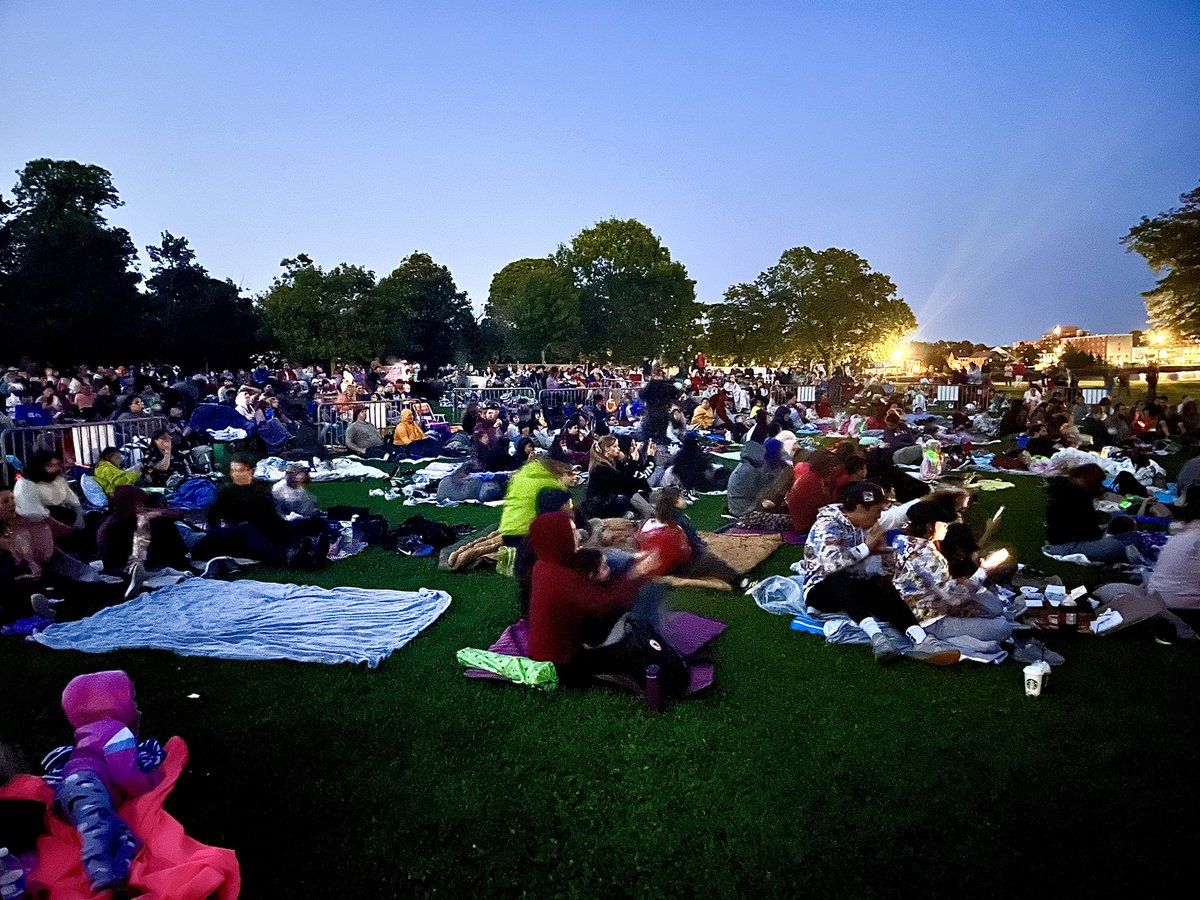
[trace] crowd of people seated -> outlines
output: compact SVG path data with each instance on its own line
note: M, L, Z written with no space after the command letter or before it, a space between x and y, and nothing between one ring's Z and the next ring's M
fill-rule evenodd
M202 404L220 406L265 432L319 424L315 405L333 409L342 423L347 451L366 458L397 459L458 454L462 466L438 485L439 501L506 499L501 517L502 555L517 577L522 610L535 606L540 544L558 587L589 585L618 607L633 609L642 578L658 575L719 578L736 587L741 576L706 548L685 512L694 495L725 492L730 525L743 530L804 535L804 581L811 608L850 613L870 634L881 661L907 656L943 663L951 656L936 641L966 635L997 641L1005 628L980 555L991 533L974 536L961 518L970 493L939 487L940 475L966 462L961 450L976 422L973 410L954 411L938 429L924 425L933 386L915 383L905 392L871 379L859 384L843 372L768 373L715 369L698 357L669 378L662 369L535 366L438 373L448 381L480 377L485 385L557 390L580 387L582 399L549 403L470 400L457 430L424 422L407 406L381 428L366 401L409 398L419 370L407 364L348 366L331 376L318 368L275 367L188 376L170 368L7 371L0 387L9 416L0 426L162 419L136 457L106 446L88 475L102 501L85 505L63 475L73 462L51 449L29 456L7 502L0 578L20 582L27 600L46 586L92 605L124 597L146 566L186 567L212 558L243 557L283 565L314 565L327 556L329 532L298 464L273 489L254 479L253 458L234 457L229 479L202 523L186 524L156 494L201 470L191 452L203 438L191 428L191 414ZM1192 454L1200 427L1193 399L1171 406L1161 397L1070 404L1059 390L1031 385L1023 397L993 402L999 436L1018 436L1020 445L994 465L1081 447L1127 454L1138 465L1114 484L1098 465L1079 465L1053 479L1047 488L1046 552L1107 563L1143 561L1135 521L1104 506L1141 492L1148 504L1138 510L1162 521L1195 522L1188 487L1200 480L1196 459L1180 471L1178 503L1154 506L1155 463L1149 454L1157 441L1178 440ZM599 519L635 519L641 550L634 556L588 543ZM861 390L855 415L834 420L829 394ZM732 472L709 452L732 446L740 455ZM822 447L798 436L819 433L845 436ZM575 531L576 552L561 544L563 522ZM808 403L798 400L795 386L813 385ZM577 510L565 489L583 483ZM1171 557L1187 559L1174 535ZM101 560L100 582L86 560ZM85 514L87 505L107 508L94 517ZM934 434L959 438L943 446Z

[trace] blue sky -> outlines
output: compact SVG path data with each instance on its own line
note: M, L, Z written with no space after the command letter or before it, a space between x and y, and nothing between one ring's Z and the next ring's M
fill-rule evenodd
M687 267L702 300L717 300L731 283L751 280L790 246L847 247L893 278L922 323L921 337L1006 341L1037 335L1058 321L1106 331L1140 327L1145 317L1139 294L1154 282L1142 258L1125 253L1118 240L1140 217L1172 207L1200 178L1200 3L801 3L505 3L47 2L0 0L0 192L8 194L24 161L42 156L75 159L109 168L127 205L112 215L142 249L165 229L187 237L208 270L257 292L268 286L283 258L305 251L326 267L348 260L385 274L414 249L431 253L481 307L492 274L514 258L544 255L599 218L634 217L648 225Z

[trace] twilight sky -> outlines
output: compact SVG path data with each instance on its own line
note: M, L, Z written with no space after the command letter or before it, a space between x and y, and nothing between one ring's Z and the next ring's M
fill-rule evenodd
M9 196L17 168L37 157L79 160L109 169L126 205L111 216L142 250L164 230L186 236L208 270L256 292L269 286L282 258L304 251L326 268L347 260L384 274L415 249L446 265L481 309L492 274L512 259L545 255L599 218L634 217L648 225L686 266L702 300L717 300L731 283L751 280L790 246L848 247L891 276L921 322L919 337L1005 341L1036 336L1059 321L1101 330L1128 330L1145 322L1140 293L1154 284L1144 260L1123 250L1118 239L1141 217L1168 209L1200 181L1200 2L1182 2L685 2L244 2L77 2L0 0L0 192Z

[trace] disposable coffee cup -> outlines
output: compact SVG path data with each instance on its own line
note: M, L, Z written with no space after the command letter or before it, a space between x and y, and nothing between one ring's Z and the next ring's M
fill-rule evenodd
M1035 663L1025 667L1023 671L1025 690L1026 696L1033 697L1037 697L1041 695L1045 682L1046 673L1040 664Z

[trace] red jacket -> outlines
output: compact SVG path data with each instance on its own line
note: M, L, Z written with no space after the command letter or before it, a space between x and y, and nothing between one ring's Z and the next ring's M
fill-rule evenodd
M591 621L600 626L609 626L631 607L641 583L639 579L623 579L609 585L593 582L569 566L576 551L570 514L562 511L539 515L530 526L529 537L536 559L532 575L532 590L529 614L529 657L562 665L571 661L582 646L583 628Z
M817 514L820 508L834 502L829 484L818 476L807 463L800 463L795 468L796 476L787 496L787 506L795 530L799 532L808 532L816 520Z

